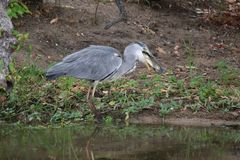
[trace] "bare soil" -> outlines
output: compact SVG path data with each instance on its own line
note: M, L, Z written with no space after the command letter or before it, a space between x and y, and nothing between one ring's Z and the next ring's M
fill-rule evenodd
M235 128L240 128L240 121L238 117L233 114L229 113L225 113L225 114L218 112L214 112L210 114L205 112L201 112L193 113L186 110L187 111L179 111L172 113L169 115L164 117L160 117L159 114L150 111L145 111L139 114L130 117L129 120L130 123L134 123L139 124L139 123L144 124L169 124L185 126L203 126L207 127L212 126L217 126Z
M100 4L97 16L97 24L95 24L94 16L96 4L93 0L61 0L61 7L52 5L45 5L39 8L32 6L32 14L25 16L21 19L14 22L16 28L21 32L26 32L30 33L30 37L28 43L32 45L32 51L31 56L37 63L41 67L45 69L52 63L62 58L66 55L92 44L97 44L108 45L116 48L123 52L124 47L128 44L134 41L141 41L145 42L156 56L161 64L165 67L178 71L179 76L187 76L181 66L186 66L189 62L188 55L186 49L186 43L191 44L193 62L198 68L198 72L206 75L212 78L216 78L217 74L214 68L214 63L220 60L224 60L234 67L240 67L240 41L239 30L234 28L228 27L211 25L207 24L194 14L185 10L165 7L154 9L144 5L140 5L136 3L127 3L126 8L129 15L129 19L127 23L120 23L105 31L104 27L108 21L112 20L119 16L115 3L110 3ZM179 113L172 113L171 117L199 118L220 119L230 120L239 119L239 115L237 117L226 115L215 114L199 113L195 114L178 112ZM28 53L21 51L16 57L16 61L20 64ZM139 67L138 72L145 72L147 69ZM151 115L151 113L146 114Z

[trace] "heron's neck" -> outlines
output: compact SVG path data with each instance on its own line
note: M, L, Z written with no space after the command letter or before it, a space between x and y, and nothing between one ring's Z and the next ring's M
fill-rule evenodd
M117 72L115 74L113 79L116 79L121 77L125 74L130 72L134 70L136 66L137 61L138 63L138 58L134 51L134 50L129 47L125 48L123 56L123 60L121 65Z
M138 59L136 55L137 54L134 54L133 50L128 50L130 49L126 48L123 55L123 59L122 64L119 69L118 72L118 76L120 77L127 73L128 73L134 70L136 66L137 61L138 63Z
M130 69L134 67L138 61L138 59L137 55L136 55L134 50L130 47L127 47L124 51L123 58L123 62L122 66L123 64L126 68Z

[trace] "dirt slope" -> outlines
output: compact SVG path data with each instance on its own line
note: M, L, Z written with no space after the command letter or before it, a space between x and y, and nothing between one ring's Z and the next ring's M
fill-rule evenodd
M91 0L76 1L62 0L61 5L66 8L61 8L47 5L38 10L34 9L32 15L28 15L14 24L20 32L26 32L31 33L29 42L33 47L32 53L34 58L38 57L38 61L41 66L46 67L48 63L55 61L65 55L78 50L91 44L101 44L113 46L122 51L127 44L134 41L142 41L149 45L152 51L156 54L160 61L165 66L169 68L174 68L179 65L183 65L187 63L186 58L187 58L186 49L183 44L189 42L191 45L194 62L203 69L211 67L213 63L221 59L225 59L233 65L240 67L239 50L239 34L235 31L216 26L211 28L207 26L197 18L190 18L195 16L191 14L165 8L154 10L146 6L130 3L126 4L130 19L127 24L123 23L118 24L107 30L102 29L106 23L118 16L118 10L114 3L100 4L97 21L97 25L94 24L94 15L96 4ZM57 17L57 20L51 24L50 22ZM164 50L164 53L160 52L158 47ZM223 43L225 47L218 46Z

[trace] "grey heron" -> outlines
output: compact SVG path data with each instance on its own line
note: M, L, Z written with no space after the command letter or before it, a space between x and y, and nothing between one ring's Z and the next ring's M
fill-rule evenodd
M148 69L153 68L157 72L161 73L165 70L157 64L156 59L150 51L146 44L139 42L130 43L125 49L122 57L120 53L117 49L107 46L95 45L91 45L88 47L67 56L60 62L54 65L47 70L46 76L48 80L55 79L61 76L71 76L79 79L83 79L88 80L94 84L88 88L87 101L90 109L99 121L100 115L92 101L98 83L102 81L113 80L120 78L124 75L133 71L136 67L138 62L141 62L146 65Z

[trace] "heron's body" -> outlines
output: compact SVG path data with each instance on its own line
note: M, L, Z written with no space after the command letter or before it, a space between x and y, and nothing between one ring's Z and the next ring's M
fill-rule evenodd
M114 80L119 78L128 73L132 72L136 67L136 63L138 62L138 58L143 58L137 56L139 55L132 52L128 52L134 48L132 47L126 47L123 57L120 55L119 51L114 48L106 46L92 45L88 47L67 56L60 62L55 65L48 70L46 75L48 79L55 79L61 76L71 76L76 78L89 80L93 81Z
M92 97L94 97L95 89L99 81L113 80L117 79L128 73L132 72L136 67L137 63L140 62L144 63L149 69L149 65L156 70L162 72L162 67L158 66L154 57L149 50L145 44L141 42L138 42L129 44L125 49L122 57L117 49L108 46L92 45L79 51L74 53L67 56L60 62L56 64L47 70L46 77L49 79L55 79L61 76L71 76L76 78L88 80L95 83L92 90ZM97 118L98 115L96 109L90 98L91 86L90 88L87 97L89 104L90 108Z

